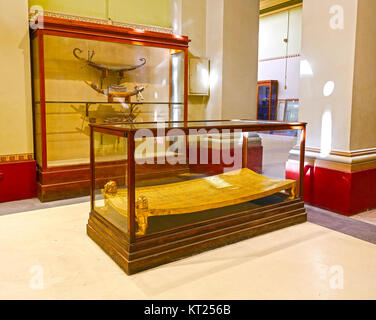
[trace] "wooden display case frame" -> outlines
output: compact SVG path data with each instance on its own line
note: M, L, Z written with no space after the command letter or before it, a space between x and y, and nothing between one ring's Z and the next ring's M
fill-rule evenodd
M170 129L181 129L187 136L190 129L229 129L232 133L236 129L240 129L244 132L283 130L301 130L299 166L299 174L297 182L297 192L294 199L234 213L208 220L189 224L141 236L136 237L135 198L136 167L134 154L135 150L135 135L136 129L108 125L90 124L91 136L91 209L87 227L87 235L98 244L127 274L131 274L201 252L286 227L305 222L307 218L303 200L303 188L306 124L298 122L295 123L243 120L250 124L237 124L238 120L209 120L210 126L202 126L201 121L188 121L191 125L187 127L187 122L170 122L176 124ZM126 166L128 203L127 227L127 234L115 226L95 210L96 171L93 132L109 134L126 138L128 147L128 165ZM242 165L244 169L247 165L246 151L248 139L244 137L243 142ZM156 137L158 133L156 129L150 129ZM170 130L166 127L166 133Z
M44 45L43 36L48 35L95 40L164 48L170 49L171 51L180 50L184 52L184 119L187 120L188 112L188 45L190 41L187 36L179 36L174 34L129 28L120 26L76 20L44 15L36 16L33 25L36 27L31 30L31 40L38 39L38 55L40 87L41 131L41 162L38 166L38 171L37 173L38 181L37 185L38 197L42 202L89 195L90 191L90 164L84 164L53 167L48 167L47 162L46 119L46 104L45 81L44 54Z
M265 121L270 120L277 120L275 119L271 119L272 99L271 100L272 91L272 87L275 86L276 88L275 110L275 116L277 119L278 99L278 80L266 80L262 81L258 81L257 86L257 119L262 121L263 120ZM259 109L259 87L261 86L269 86L269 90L270 94L269 99L269 117L268 119L258 119Z

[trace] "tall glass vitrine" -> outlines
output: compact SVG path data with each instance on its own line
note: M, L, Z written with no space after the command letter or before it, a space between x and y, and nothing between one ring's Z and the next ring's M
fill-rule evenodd
M31 30L33 78L33 90L35 151L38 168L38 195L40 200L47 201L89 194L90 170L89 123L100 123L128 121L133 122L165 121L174 120L183 121L187 119L187 98L188 38L172 34L114 25L77 19L71 19L43 16L42 23L34 23L35 29ZM107 141L102 141L106 148L114 153L120 152L117 145Z

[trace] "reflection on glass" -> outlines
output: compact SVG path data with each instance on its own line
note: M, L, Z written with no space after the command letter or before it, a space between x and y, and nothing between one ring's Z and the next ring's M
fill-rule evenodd
M299 102L300 101L286 101L286 105L285 116L284 121L289 122L294 122L298 121Z
M117 194L121 192L126 192L127 188L127 138L113 135L105 134L98 132L94 132L94 170L95 192L94 207L95 211L122 231L126 233L128 220L126 214L121 214L112 207L108 205L110 200Z

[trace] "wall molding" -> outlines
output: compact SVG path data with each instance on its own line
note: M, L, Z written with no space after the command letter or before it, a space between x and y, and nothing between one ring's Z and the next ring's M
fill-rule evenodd
M114 21L110 19L98 18L90 17L86 16L74 15L61 12L44 10L41 12L37 11L33 13L29 14L29 21L33 22L41 15L54 18L67 19L76 21L93 23L103 25L108 25L125 28L132 29L162 33L173 34L172 28L161 27L159 26L139 24L124 22Z
M330 155L347 157L356 157L374 154L376 154L376 148L369 148L367 149L361 149L350 151L332 150L330 153ZM306 147L306 150L312 152L317 153L321 153L321 152L320 148L308 147Z
M25 161L33 161L34 159L34 154L32 153L27 153L25 154L18 154L4 155L0 155L0 163L18 162Z
M277 57L270 58L260 59L259 62L264 62L268 61L279 60L298 57L302 56L299 54L292 54L294 55L290 55Z
M305 157L307 164L317 167L325 168L343 172L354 172L376 168L376 148L363 149L348 151L332 150L329 155L323 155L319 148L306 147ZM296 145L290 153L292 161L298 158L300 152L298 147Z

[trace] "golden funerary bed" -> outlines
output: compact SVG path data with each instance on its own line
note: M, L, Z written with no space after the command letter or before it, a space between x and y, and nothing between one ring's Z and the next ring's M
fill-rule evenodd
M152 216L186 214L196 212L228 206L254 200L268 196L284 190L289 190L290 195L289 199L294 199L296 191L296 180L281 180L268 178L254 172L247 168L243 168L222 174L181 182L145 187L139 187L135 189L136 201L136 219L139 228L136 235L145 235L148 224L148 217ZM102 190L105 203L105 209L111 207L121 214L127 217L127 210L128 198L127 200L128 188L118 189L115 181L109 181Z

